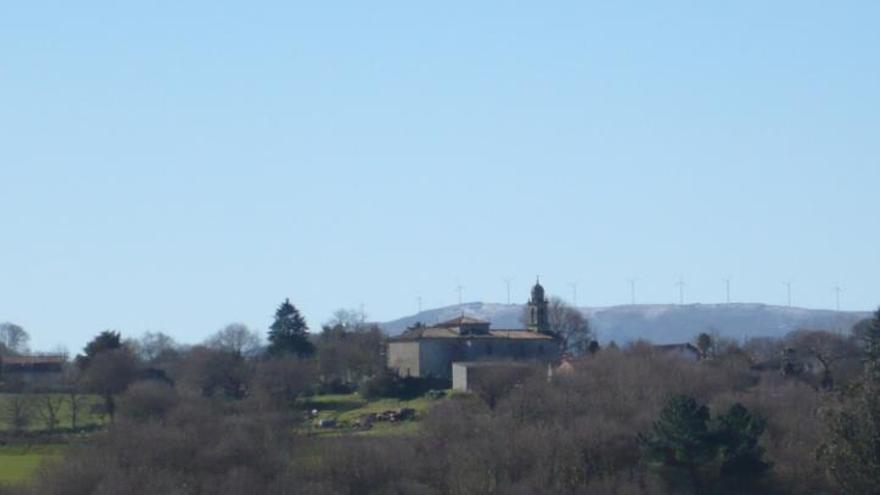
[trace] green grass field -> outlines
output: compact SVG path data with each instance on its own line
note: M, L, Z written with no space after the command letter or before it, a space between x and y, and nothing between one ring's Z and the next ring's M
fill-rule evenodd
M24 483L31 479L37 469L43 461L60 456L65 447L56 445L39 445L37 446L0 446L0 485L11 485Z
M314 420L304 427L302 431L315 435L326 436L334 436L344 434L354 434L366 436L378 436L398 434L409 434L417 432L419 427L419 421L430 407L443 399L432 399L424 396L409 400L383 399L368 401L356 394L330 394L311 397L304 401L302 405L308 409L316 409L318 412L316 420L332 419L337 421L338 428L318 428L314 426ZM361 430L353 429L354 422L366 414L377 413L402 408L410 408L416 411L416 419L394 423L386 422L374 422L371 429Z
M58 428L69 428L71 424L71 408L67 397L63 394L0 394L0 431L8 431L12 429L9 416L10 402L14 397L26 399L26 415L29 420L26 429L33 432L47 430L47 425L40 412L43 407L42 400L48 396L60 401L60 406L57 415L59 421ZM91 406L101 403L101 399L97 396L90 395L85 397L79 411L77 423L79 427L86 427L103 425L102 419L91 412Z
M340 427L323 429L314 427L312 421L302 427L301 432L322 437L353 434L367 437L376 436L412 434L417 432L420 425L419 421L431 406L443 400L421 397L409 400L385 399L366 401L356 394L337 394L311 397L302 401L300 405L305 408L318 410L317 419L335 419ZM0 485L20 484L30 480L42 462L61 456L65 450L65 445L0 445ZM416 419L396 423L384 422L376 422L371 429L359 430L353 428L354 422L366 414L382 412L402 408L413 408L416 412ZM89 413L86 405L81 413L80 426L101 425L101 419ZM9 394L0 394L0 430L8 429L8 423L5 414L6 401L10 399ZM45 429L45 425L38 414L34 413L32 423L27 427L31 431L40 431ZM69 427L70 415L69 407L65 404L60 413L61 427ZM100 399L96 397L90 397L91 403L97 403ZM34 395L29 398L39 401L39 395Z

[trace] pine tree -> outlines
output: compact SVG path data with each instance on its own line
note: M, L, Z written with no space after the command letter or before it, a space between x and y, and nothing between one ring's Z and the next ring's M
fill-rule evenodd
M740 403L735 403L725 415L717 417L716 421L715 436L721 458L721 474L732 476L740 480L754 479L768 470L771 465L763 460L764 449L757 444L766 427L765 421L750 414L748 410Z
M700 359L706 359L712 357L712 352L714 344L712 337L707 333L703 332L698 335L696 342L696 347L700 350Z
M869 371L876 375L880 375L880 308L878 308L872 319L867 322L860 336L865 354L866 361L866 365Z
M651 434L647 436L639 435L639 439L649 466L659 471L664 478L673 485L690 485L696 493L701 491L700 470L714 460L716 451L712 436L708 428L709 412L708 408L689 396L680 395L671 398L661 412L660 417L653 425Z
M880 308L872 318L861 325L857 334L862 343L865 357L865 368L861 379L841 395L839 403L833 404L826 410L823 418L826 428L826 438L819 450L821 458L826 461L829 475L837 483L840 493L849 494L875 493L880 483Z
M689 396L675 396L667 403L649 436L639 435L645 459L650 467L657 471L671 486L676 493L691 491L695 493L725 493L732 489L737 493L750 493L760 478L771 466L762 459L764 450L757 444L765 428L765 421L752 415L740 404L733 405L725 415L718 416L710 424L708 408Z
M821 459L825 461L829 475L836 482L840 494L863 494L876 493L880 483L880 382L870 368L865 373L862 380L845 395L842 402L828 408L823 418L826 428L826 439L819 451Z
M308 339L307 333L308 329L306 322L297 309L290 303L289 299L285 299L275 313L275 318L268 335L269 345L267 350L270 355L293 354L302 357L311 356L314 352L314 346Z
M92 360L97 354L108 351L116 350L122 348L121 334L118 332L107 330L102 332L90 341L83 350L84 354L77 356L75 361L78 367L82 370L86 369Z

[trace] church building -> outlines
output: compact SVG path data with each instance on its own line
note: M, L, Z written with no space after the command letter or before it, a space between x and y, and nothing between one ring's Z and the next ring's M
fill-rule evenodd
M548 303L542 286L538 282L531 290L531 299L528 304L528 324L526 329L492 329L490 323L463 315L457 318L431 326L412 327L401 335L388 339L387 366L401 376L428 377L451 379L453 362L500 361L528 361L549 362L558 360L561 353L561 340L551 332L548 317Z

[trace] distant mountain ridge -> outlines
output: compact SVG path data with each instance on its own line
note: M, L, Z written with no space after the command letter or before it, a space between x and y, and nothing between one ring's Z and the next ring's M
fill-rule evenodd
M622 343L643 339L659 344L666 344L690 341L700 332L714 330L726 337L740 340L753 337L781 337L792 331L805 328L844 332L848 333L855 323L870 316L869 312L834 311L777 306L755 303L730 303L726 304L650 305L625 305L605 307L579 307L598 334L600 342L616 341ZM389 335L397 335L418 321L428 325L454 318L462 314L490 321L495 328L519 328L523 326L520 320L525 305L474 302L426 310L417 314L379 324Z

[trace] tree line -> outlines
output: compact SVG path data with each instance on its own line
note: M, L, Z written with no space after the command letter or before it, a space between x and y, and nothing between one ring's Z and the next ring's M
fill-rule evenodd
M742 345L707 332L694 338L700 359L686 360L644 342L578 351L567 371L501 370L476 383L474 392L436 401L411 436L308 436L296 427L306 420L304 398L334 391L399 396L401 388L363 387L389 378L384 370L382 333L351 313L341 312L315 335L307 334L306 322L284 302L278 309L272 329L280 336L262 347L259 336L238 325L228 326L201 345L184 348L155 333L128 342L115 332L104 332L91 341L71 366L82 389L97 395L108 416L108 427L75 443L68 454L43 468L32 485L15 492L68 495L103 493L239 494L244 493L295 494L603 494L876 493L880 475L880 311L845 335L811 330L795 331L784 339L754 339Z

